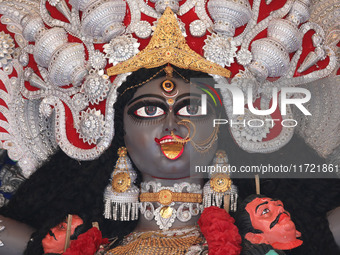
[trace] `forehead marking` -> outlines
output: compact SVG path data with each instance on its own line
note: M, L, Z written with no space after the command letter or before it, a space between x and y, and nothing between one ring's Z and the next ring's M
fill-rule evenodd
M174 103L175 102L174 99L170 98L168 99L167 100L168 105L172 106Z
M164 91L164 92L169 93L170 93L174 90L176 86L175 85L172 81L167 79L168 80L163 81L161 85L161 86Z
M177 89L175 93L176 94L170 95L168 95L163 92L162 93L163 96L166 97L171 97L169 98L176 97L178 95L179 91Z

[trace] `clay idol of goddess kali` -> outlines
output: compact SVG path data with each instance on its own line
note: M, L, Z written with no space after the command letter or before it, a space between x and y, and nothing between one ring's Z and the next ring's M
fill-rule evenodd
M7 205L1 208L1 254L127 254L239 254L245 252L312 254L337 254L339 241L338 221L340 185L336 172L339 138L337 58L338 31L336 27L337 1L312 2L307 0L285 1L191 0L181 1L149 0L55 0L41 1L9 0L0 2L1 23L0 42L1 91L0 144L18 164L27 180L22 183ZM249 167L257 165L302 165L306 163L328 168L318 179L288 179L296 176L287 174L278 179L261 179L261 193L281 200L258 197L238 209L238 204L254 191L254 174L239 176L230 171L196 171L207 166L222 169ZM256 232L242 229L243 221L237 220L238 229L232 216L240 210L247 212L248 224Z

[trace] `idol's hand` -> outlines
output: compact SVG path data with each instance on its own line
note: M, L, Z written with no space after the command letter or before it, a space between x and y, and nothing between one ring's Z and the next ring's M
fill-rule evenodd
M5 228L5 226L4 225L0 225L0 232L2 232ZM4 246L3 242L0 240L0 247ZM2 221L3 220L0 220L0 224Z
M4 217L0 215L0 254L13 255L22 255L26 248L28 242L31 236L34 231L34 229L25 224L19 222L9 218Z
M335 241L339 247L340 249L340 207L338 207L327 213L327 218L329 222L330 229L334 237Z

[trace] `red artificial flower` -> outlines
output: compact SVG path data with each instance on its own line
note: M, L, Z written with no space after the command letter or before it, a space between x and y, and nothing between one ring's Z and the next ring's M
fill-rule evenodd
M204 210L198 222L202 233L207 241L209 249L209 255L239 255L241 251L241 242L242 240L237 228L234 223L236 221L223 209L219 208L215 206L212 206L205 209Z
M97 251L98 250L100 245L103 244L107 244L108 242L108 238L102 239L102 235L100 231L97 228L93 227L86 232L82 234L80 234L76 240L71 241L70 247L62 254L65 255L94 255Z

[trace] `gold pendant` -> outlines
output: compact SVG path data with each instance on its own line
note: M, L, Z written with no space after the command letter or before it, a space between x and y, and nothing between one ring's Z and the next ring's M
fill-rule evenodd
M161 208L160 211L160 216L165 219L166 219L170 218L173 212L173 209L172 208L168 206L165 206Z
M163 205L169 205L172 201L172 192L169 190L164 189L159 192L159 198L158 198L160 203Z
M228 175L223 173L220 173L211 178L210 183L211 188L216 192L225 192L229 190L230 190L232 182Z
M130 174L125 172L121 172L114 175L112 181L112 189L117 192L122 193L129 189L131 185L131 181Z

